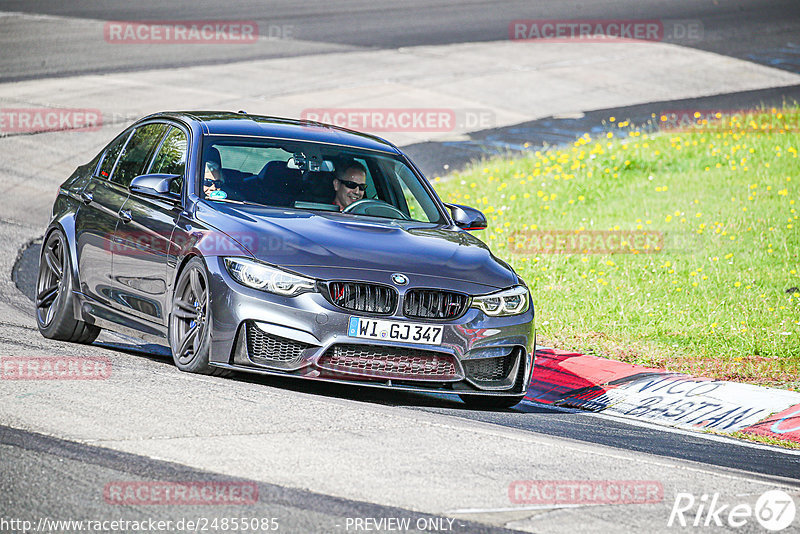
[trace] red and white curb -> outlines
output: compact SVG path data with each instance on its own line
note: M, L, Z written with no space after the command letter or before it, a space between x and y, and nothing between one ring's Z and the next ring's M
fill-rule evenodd
M800 442L800 393L778 389L692 376L610 360L590 355L544 348L537 350L535 368L526 398L531 401L604 413L643 420L653 423L694 430L711 430L726 433L738 431L792 441Z

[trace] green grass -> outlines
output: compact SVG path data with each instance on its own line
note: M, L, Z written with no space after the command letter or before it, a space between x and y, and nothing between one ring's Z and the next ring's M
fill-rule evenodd
M794 441L770 437L761 435L738 431L728 434L720 432L710 431L704 431L708 433L719 435L753 442L782 448L800 450L800 443Z
M597 354L624 361L711 377L799 389L800 383L800 297L800 279L800 158L800 108L795 107L721 118L679 130L645 133L610 117L608 137L591 140L587 134L571 146L479 162L454 175L433 179L442 200L474 206L486 212L490 228L477 234L517 270L530 285L542 344ZM641 230L663 236L663 244L627 253L545 253L531 249L538 232L553 230L573 232Z

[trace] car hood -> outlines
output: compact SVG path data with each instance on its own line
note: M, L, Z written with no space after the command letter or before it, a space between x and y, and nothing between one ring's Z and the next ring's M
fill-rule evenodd
M198 218L239 242L257 259L318 279L355 279L389 283L391 273L402 273L409 276L409 286L446 287L471 292L477 292L509 287L519 282L517 276L507 264L494 256L484 243L467 232L454 227L390 220L384 220L337 213L320 213L218 203L213 207L202 204L197 213Z

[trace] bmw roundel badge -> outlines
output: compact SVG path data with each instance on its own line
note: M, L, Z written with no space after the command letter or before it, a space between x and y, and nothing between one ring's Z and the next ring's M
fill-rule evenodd
M394 273L391 278L393 283L403 286L407 284L409 280L408 279L405 275L398 273Z

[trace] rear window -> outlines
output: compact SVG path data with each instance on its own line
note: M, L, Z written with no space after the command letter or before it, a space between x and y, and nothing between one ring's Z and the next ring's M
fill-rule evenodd
M101 163L96 176L107 179L110 177L118 157L127 140L131 133L129 130L116 138L107 148L103 154Z

